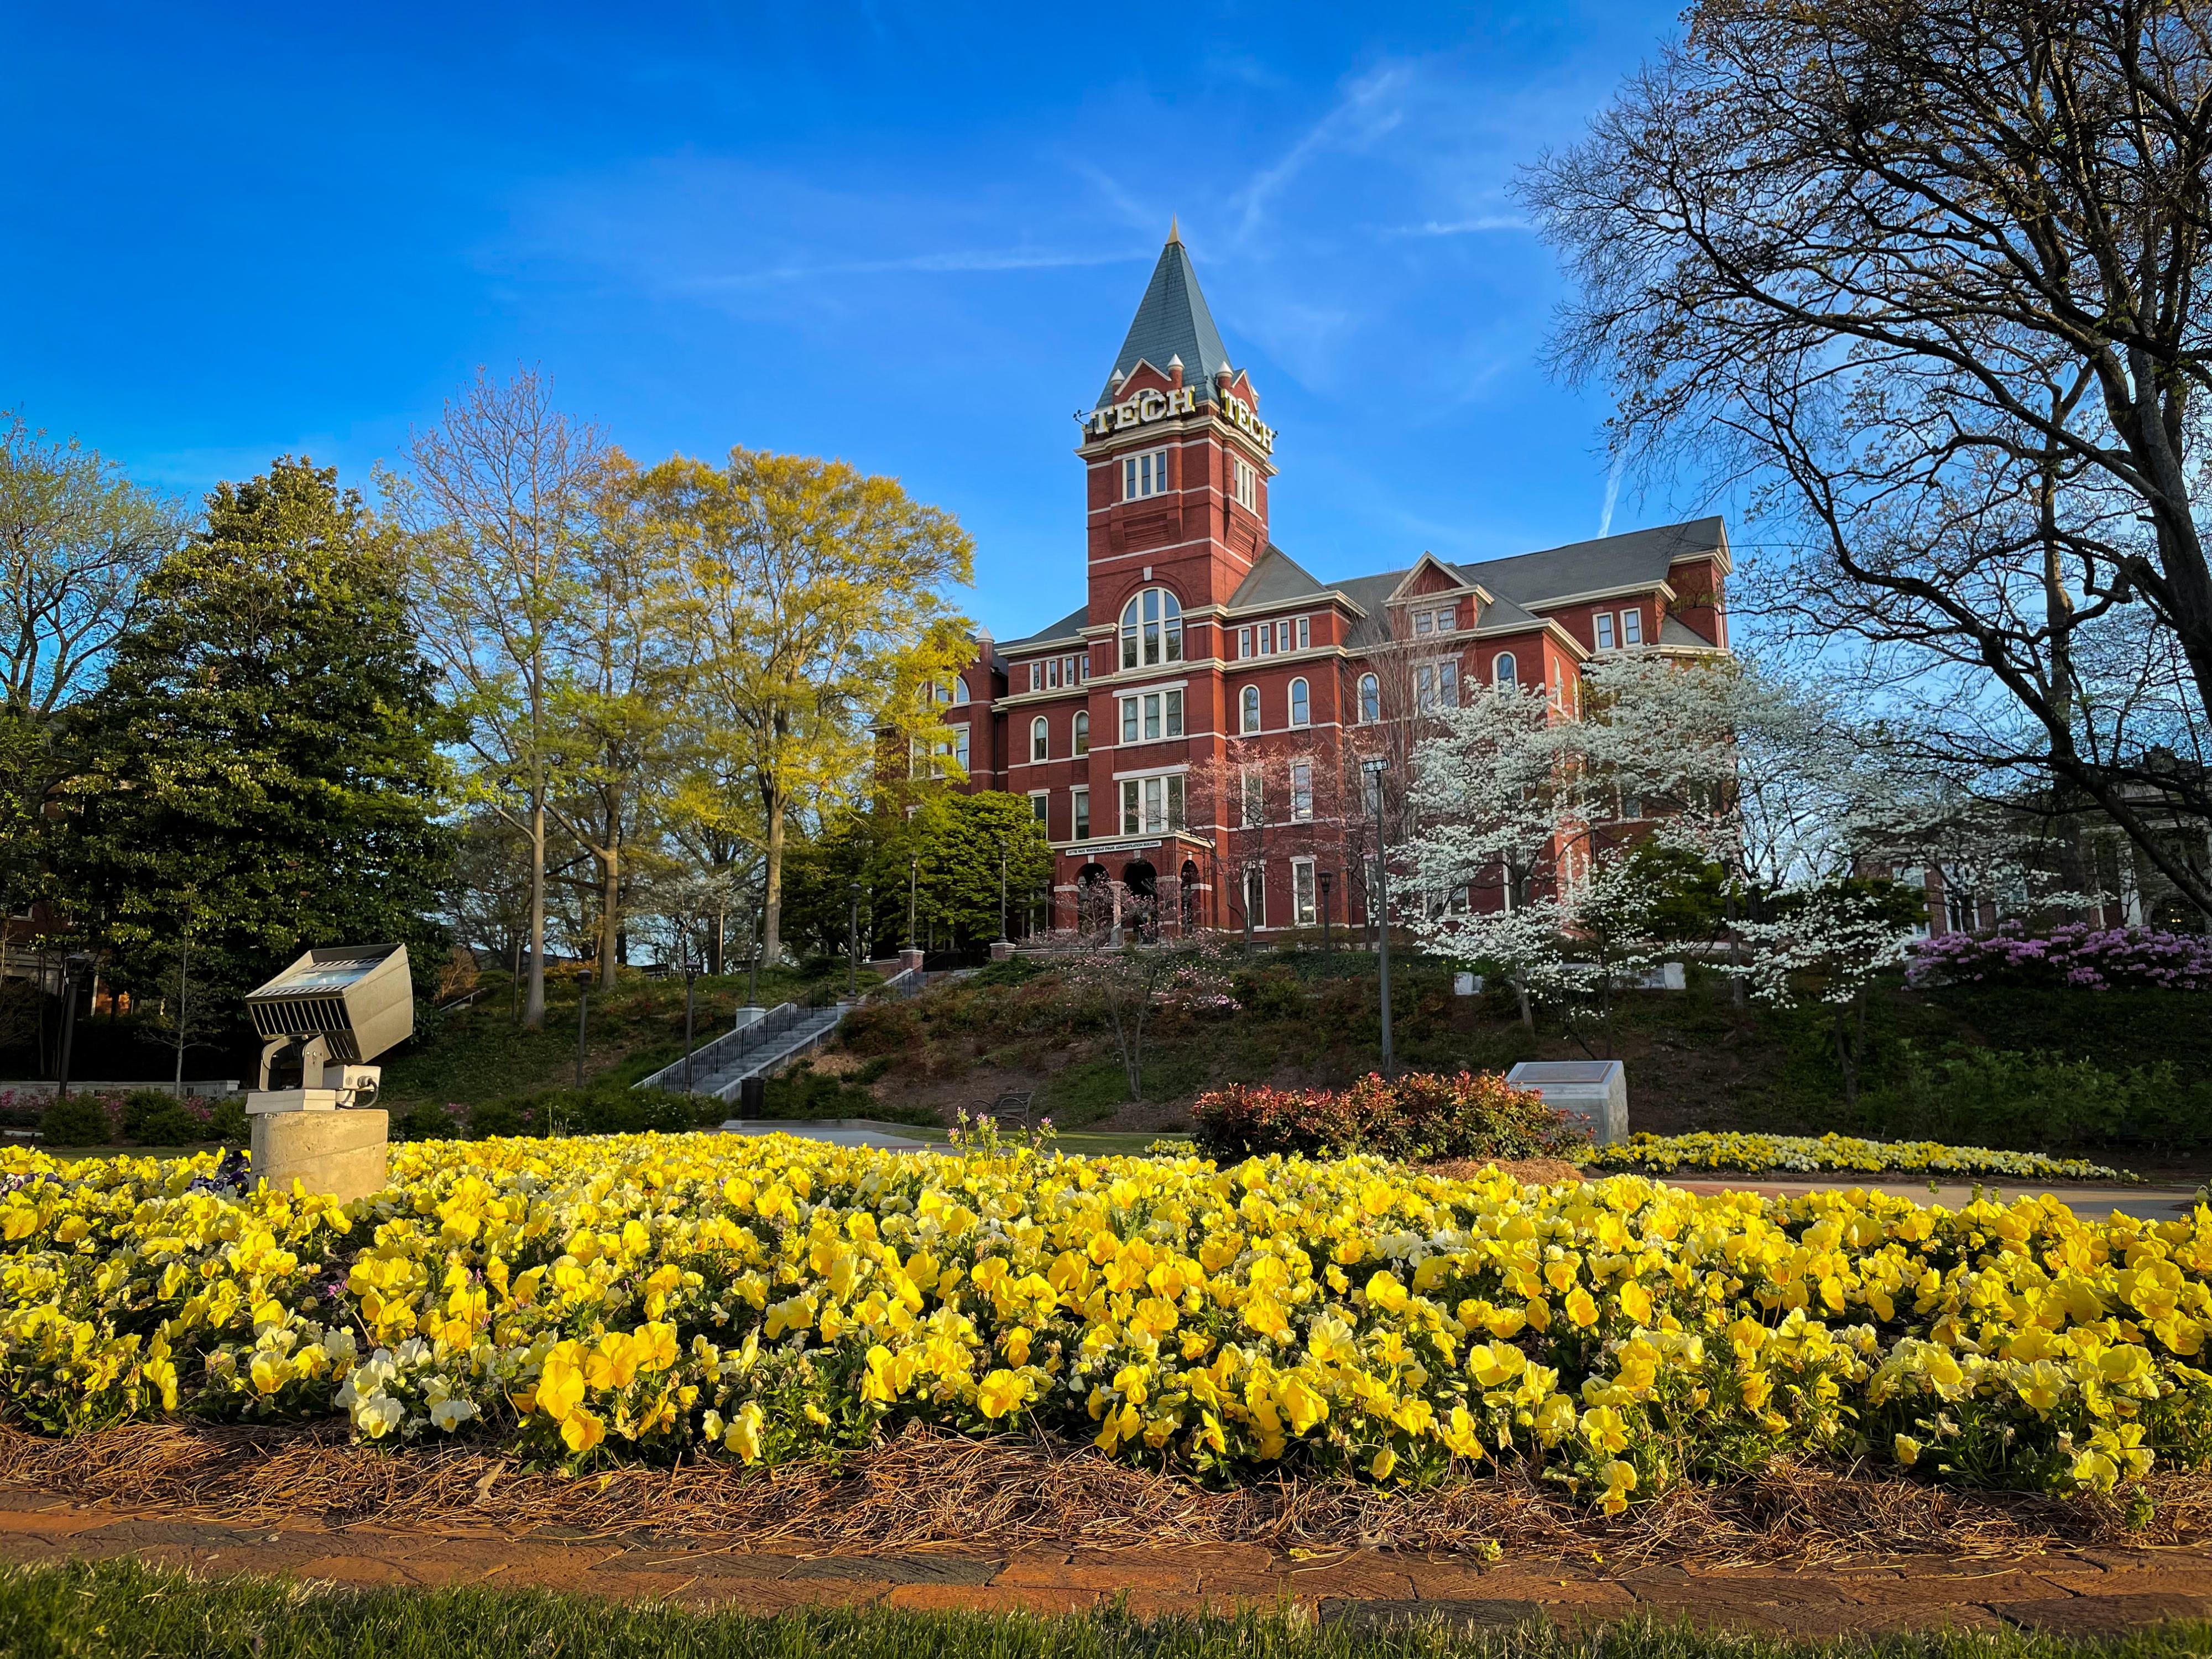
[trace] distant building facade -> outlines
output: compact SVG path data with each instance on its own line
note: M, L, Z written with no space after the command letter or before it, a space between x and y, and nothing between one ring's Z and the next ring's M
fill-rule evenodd
M1065 927L1144 899L1164 924L1279 932L1366 921L1362 854L1371 851L1374 802L1423 718L1479 684L1514 681L1572 706L1582 664L1607 650L1638 647L1695 658L1726 653L1729 549L1718 517L1462 565L1424 553L1397 568L1334 583L1318 580L1269 538L1276 443L1248 372L1231 364L1183 244L1172 232L1076 449L1085 471L1086 603L1019 640L979 639L941 716L969 787L1027 796L1056 854L1048 926Z

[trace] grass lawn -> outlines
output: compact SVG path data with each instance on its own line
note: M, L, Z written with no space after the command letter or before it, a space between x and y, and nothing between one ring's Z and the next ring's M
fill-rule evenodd
M1754 1638L1701 1637L1680 1628L1619 1625L1589 1635L1565 1636L1540 1625L1471 1635L1443 1626L1308 1623L1279 1616L1144 1621L1115 1613L1066 1617L820 1609L766 1617L540 1593L477 1589L353 1591L270 1580L204 1580L124 1561L52 1568L0 1570L0 1650L17 1659L160 1655L164 1659L471 1659L522 1655L579 1659L726 1656L784 1659L2174 1659L2207 1652L2212 1627L2179 1625L2119 1639L2079 1641L2014 1633L1910 1637L1802 1644Z

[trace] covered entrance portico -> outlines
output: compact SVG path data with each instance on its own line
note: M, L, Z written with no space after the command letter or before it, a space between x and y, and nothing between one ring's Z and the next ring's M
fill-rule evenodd
M1180 831L1138 839L1105 842L1062 851L1054 897L1053 927L1121 939L1123 928L1141 924L1147 939L1204 925L1210 910L1210 891L1200 874L1208 862L1209 849L1199 838Z

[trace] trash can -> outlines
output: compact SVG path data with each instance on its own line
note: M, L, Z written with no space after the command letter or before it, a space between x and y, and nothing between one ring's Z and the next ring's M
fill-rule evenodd
M740 1117L746 1120L757 1120L765 1116L765 1079L757 1074L743 1079L740 1086Z

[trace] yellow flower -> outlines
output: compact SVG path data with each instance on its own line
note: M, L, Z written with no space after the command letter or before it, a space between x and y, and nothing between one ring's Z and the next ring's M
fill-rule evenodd
M759 1462L762 1453L762 1437L764 1419L758 1403L747 1402L730 1423L724 1439L725 1447L749 1464Z
M987 1419L996 1420L1018 1409L1024 1403L1028 1389L1026 1380L1009 1370L999 1369L988 1372L979 1386L976 1397L977 1407Z
M1893 1449L1896 1460L1901 1467L1910 1468L1916 1464L1923 1449L1921 1443L1913 1437L1899 1432L1893 1438Z

